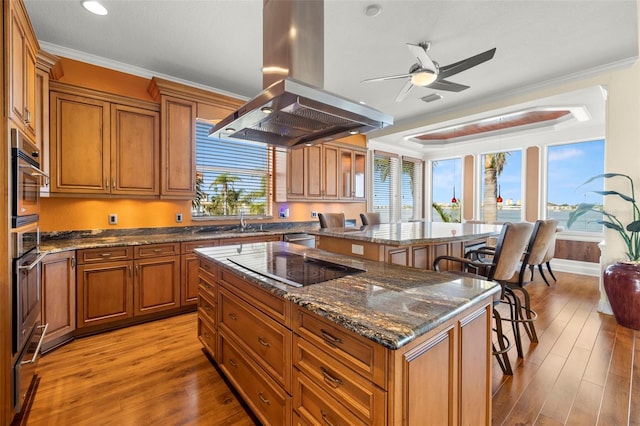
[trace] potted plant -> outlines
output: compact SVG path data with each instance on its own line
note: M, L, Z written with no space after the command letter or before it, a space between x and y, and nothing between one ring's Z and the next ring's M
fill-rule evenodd
M627 175L616 173L605 173L593 177L584 182L581 186L600 178L608 179L613 178L623 178L629 180L630 195L611 190L605 191L591 191L600 195L619 197L630 204L632 212L632 220L626 224L622 223L615 215L604 210L601 205L583 203L578 205L577 209L569 215L567 226L571 228L576 219L591 211L603 214L603 218L595 222L617 232L625 243L627 259L622 259L606 268L603 275L603 284L613 312L618 323L629 328L640 330L640 210L636 202L633 180Z

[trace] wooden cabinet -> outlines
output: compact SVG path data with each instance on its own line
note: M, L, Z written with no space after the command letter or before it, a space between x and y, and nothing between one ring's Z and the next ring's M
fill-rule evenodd
M133 247L116 247L112 248L78 250L77 282L77 328L103 324L133 317Z
M14 124L34 140L36 136L35 118L36 110L36 55L39 49L38 43L28 18L23 2L19 1L9 1L8 34L9 38L7 45L9 49L10 76L9 81L9 116Z
M51 193L130 195L142 196L159 194L159 115L156 104L132 101L131 105L124 103L125 99L108 97L87 89L75 88L52 82L50 101L50 143Z
M488 296L398 349L391 350L245 280L241 275L221 267L205 257L199 257L200 273L199 337L206 351L212 355L220 368L258 418L265 424L295 424L304 425L327 424L373 425L400 424L438 425L447 424L491 424L491 323L492 295ZM217 302L211 302L212 294L217 294ZM217 319L211 319L212 312L217 313Z
M72 339L76 326L76 264L75 251L67 251L49 254L42 260L42 297L41 301L42 323L48 325L47 333L44 340L42 350L46 351L67 341Z
M199 272L198 273L198 337L207 353L215 360L217 359L217 300L218 286L216 280L216 267L214 263L203 259L198 259Z
M423 338L413 342L401 351L392 352L390 366L392 374L391 379L395 383L398 390L395 398L389 400L391 415L398 419L402 418L408 424L440 425L445 424L462 424L487 425L491 424L491 304L486 302L482 307L477 306L443 325Z
M48 175L50 171L50 155L50 127L49 123L50 119L49 87L50 75L54 74L54 68L57 62L57 58L42 51L37 54L35 93L36 97L35 124L36 137L35 139L36 145L40 150L40 168ZM49 194L50 190L50 179L48 178L42 180L42 184L40 191L41 196L45 196Z
M78 250L77 291L77 320L78 328L109 323L175 309L180 307L180 243L157 244Z
M291 425L291 391L292 383L291 356L292 334L290 327L290 303L280 298L248 283L238 275L219 268L217 275L218 287L218 311L217 329L219 354L217 361L220 368L235 386L256 415L265 424Z
M161 96L161 115L162 119L161 140L161 153L160 157L161 167L161 195L166 197L186 199L193 199L195 195L195 181L196 177L195 170L196 166L195 159L195 138L196 102L171 96Z
M138 316L178 308L180 304L180 243L168 243L166 244L150 244L135 247L133 294L134 306L134 316Z
M199 267L198 258L193 252L194 248L208 247L212 247L218 244L217 240L206 240L202 241L185 242L181 243L181 291L181 307L198 303L199 284L198 269Z
M365 175L366 153L330 144L319 144L303 148L291 149L288 154L287 169L287 198L305 200L350 200L365 201L364 179Z
M341 148L340 151L340 190L339 197L342 199L362 201L366 201L366 188L365 186L366 178L365 174L366 170L366 151L360 151Z

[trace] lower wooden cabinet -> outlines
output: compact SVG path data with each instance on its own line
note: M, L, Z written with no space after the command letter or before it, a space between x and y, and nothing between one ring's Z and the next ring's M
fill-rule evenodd
M66 251L57 253L49 254L42 260L42 296L41 301L42 323L48 325L47 333L43 342L42 350L46 351L71 339L76 328L76 251Z
M248 282L239 275L221 267L204 257L199 257L200 303L198 313L199 337L204 347L258 418L263 424L294 425L344 424L353 425L419 424L424 425L491 424L491 295L399 349L390 350L339 325ZM211 312L218 314L214 322L210 318ZM215 294L216 303L210 298Z
M77 265L77 296L78 300L77 319L77 324L79 328L92 325L98 325L133 317L133 276L132 271L133 263L130 259L121 261L110 261Z
M134 262L134 315L138 316L160 311L172 309L180 307L180 257L176 255L172 256L168 256L154 257L146 259L136 259Z

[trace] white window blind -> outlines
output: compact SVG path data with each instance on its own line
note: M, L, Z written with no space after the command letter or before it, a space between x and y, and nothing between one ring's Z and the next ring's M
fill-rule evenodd
M380 151L374 151L374 158L372 198L372 208L374 212L379 212L383 223L394 223L400 221L407 221L422 218L422 177L423 161Z
M209 132L212 127L210 123L198 120L196 124L196 146L197 196L193 203L192 216L197 217L218 216L216 217L235 216L241 214L263 216L271 214L271 199L272 187L270 178L272 171L272 151L266 144L244 141L233 141L209 137Z

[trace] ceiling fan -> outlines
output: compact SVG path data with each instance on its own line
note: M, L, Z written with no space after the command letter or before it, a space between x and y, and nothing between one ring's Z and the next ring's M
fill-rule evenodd
M428 87L432 89L459 92L469 88L468 86L445 80L449 77L476 66L493 58L496 48L491 49L484 52L452 64L440 67L438 63L432 60L427 53L430 47L431 42L422 42L418 44L407 43L407 46L413 56L417 58L417 62L410 67L408 73L383 77L374 78L363 80L363 82L373 82L396 79L408 78L408 80L402 88L396 98L396 102L400 102L404 99L414 86Z

